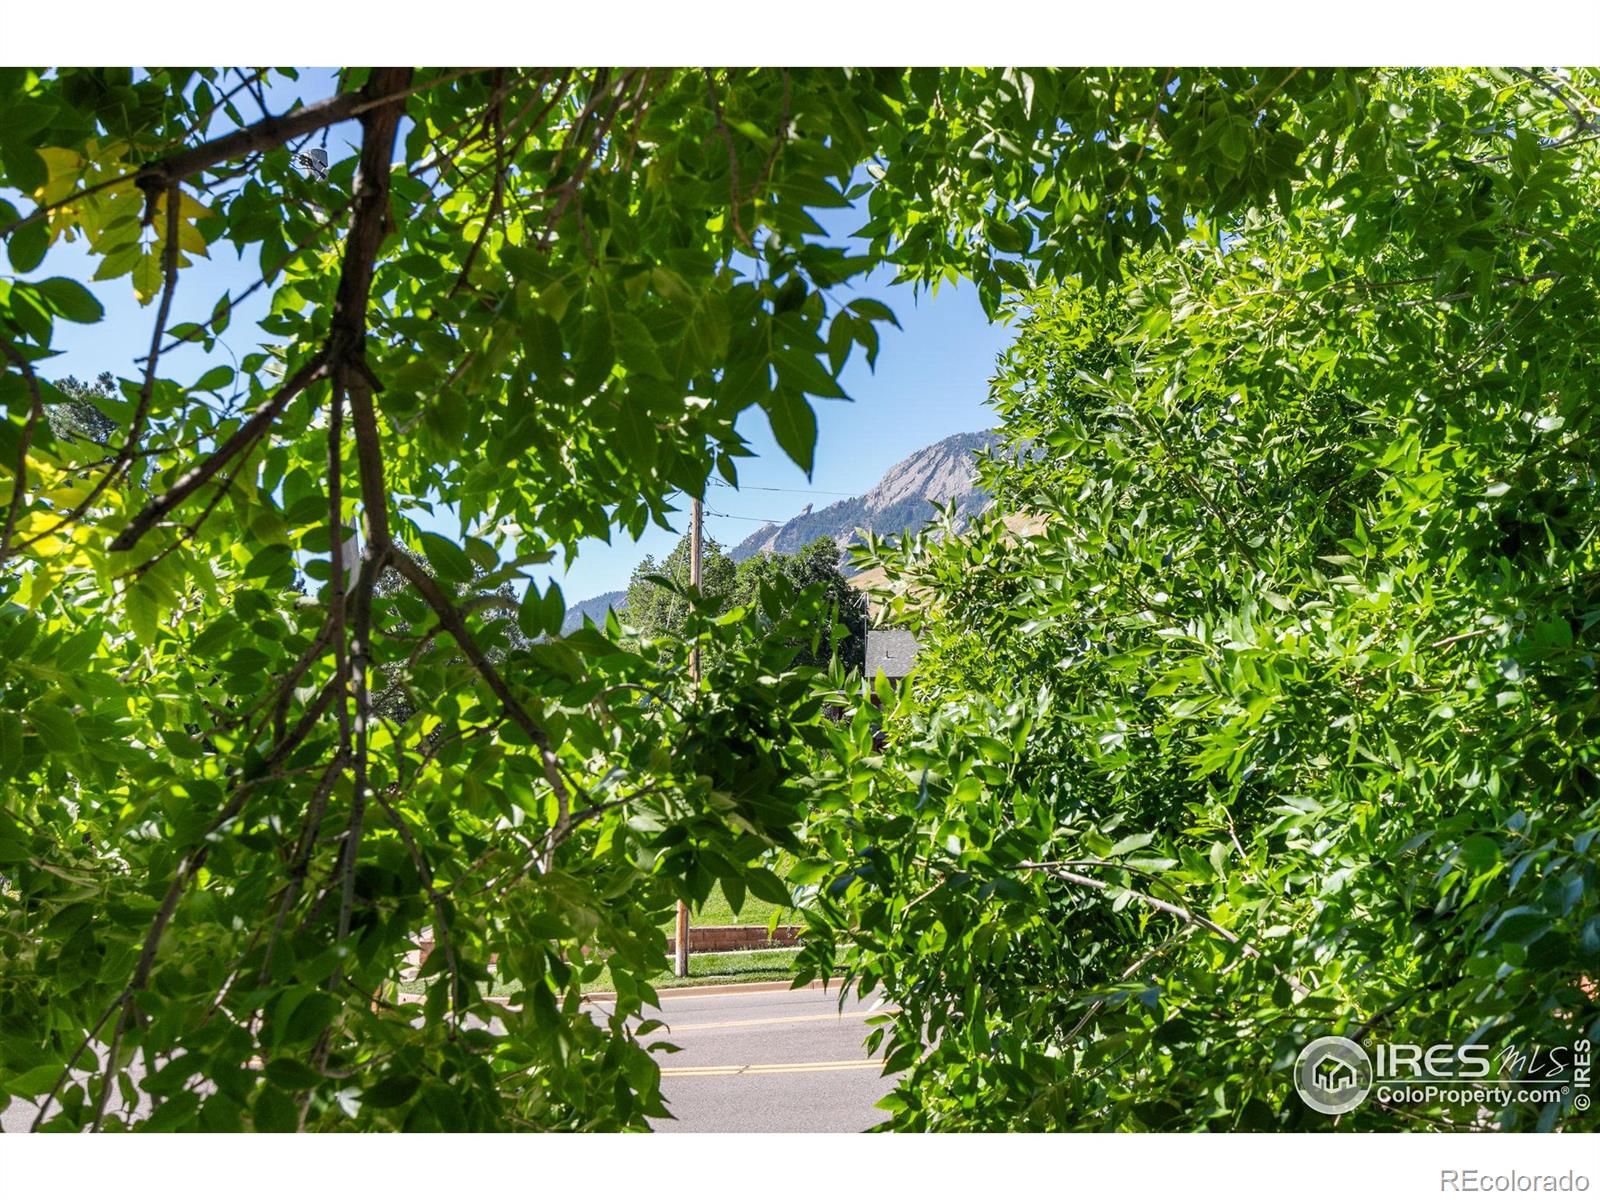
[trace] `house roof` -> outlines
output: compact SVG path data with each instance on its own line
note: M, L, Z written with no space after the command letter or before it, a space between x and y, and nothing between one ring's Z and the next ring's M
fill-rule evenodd
M918 647L916 640L910 631L895 629L867 630L865 662L865 675L868 680L874 678L880 669L889 679L901 678L909 674L914 663Z

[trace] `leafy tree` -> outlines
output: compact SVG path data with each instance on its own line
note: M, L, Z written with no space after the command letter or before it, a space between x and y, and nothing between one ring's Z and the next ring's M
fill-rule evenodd
M1069 280L1022 297L1017 344L1005 355L992 397L1009 441L1035 452L984 470L998 505L963 534L868 550L907 586L896 607L924 640L916 683L885 699L892 754L873 754L868 705L839 730L798 883L815 888L809 974L841 965L861 986L883 985L898 1011L882 1038L903 1078L887 1105L898 1129L1596 1128L1587 1096L1481 1111L1378 1102L1331 1121L1296 1100L1288 1076L1299 1047L1325 1032L1371 1041L1553 1048L1600 1035L1594 1000L1600 949L1600 701L1594 667L1600 618L1594 380L1600 341L1600 155L1589 131L1600 97L1594 75L1451 71L1381 73L1357 130L1316 157L1286 203L1195 225L1180 244L1130 257L1123 281L1101 291ZM1042 531L1018 538L1001 523L1008 512L1042 518Z
M698 608L713 617L737 609L766 614L769 620L797 606L805 589L814 588L827 619L792 645L796 665L825 668L836 656L845 669L861 666L867 607L866 595L850 585L840 568L838 545L824 535L793 554L761 553L735 564L714 539L706 538L702 548L702 580ZM696 606L689 585L689 540L686 535L659 566L650 555L635 567L624 606L627 624L643 638L684 637ZM719 653L714 642L706 652Z
M592 537L664 520L670 496L734 474L740 414L759 406L785 452L809 471L817 432L810 399L843 395L838 376L855 349L873 356L887 309L840 286L885 262L914 284L970 276L989 311L1041 281L1117 279L1124 255L1185 240L1192 221L1298 204L1303 181L1331 205L1330 163L1362 165L1391 146L1388 76L1356 71L426 69L344 69L331 93L253 120L235 102L266 70L0 70L0 231L12 273L0 279L0 692L0 1087L50 1128L638 1128L665 1109L641 1013L664 948L657 924L675 897L703 897L717 879L787 901L765 858L790 845L811 798L811 757L828 737L796 651L826 618L819 605L716 631L727 651L692 685L682 656L631 653L615 626L512 648L504 625L469 601ZM149 350L95 407L117 425L106 446L54 435L47 413L64 395L41 377L60 323L103 319L89 280L124 281L151 310ZM1493 215L1512 171L1564 203L1575 182L1542 164L1575 162L1506 108L1517 141L1466 152L1509 161L1407 184L1440 195L1471 252L1426 270L1504 300L1476 214ZM267 348L221 363L214 351L246 295L268 295ZM856 203L870 213L859 253L829 242L810 210ZM203 293L188 266L216 250L256 267L228 294ZM301 147L341 125L357 149L314 180L299 170ZM529 640L558 633L560 593L527 589L516 622ZM620 998L603 1024L579 1010L581 983L608 966ZM374 694L402 673L425 706L379 721ZM438 941L418 983L399 987L404 953L425 924ZM1375 230L1414 193L1350 202ZM443 504L462 530L449 538L412 519ZM494 956L515 1007L489 1000ZM1471 126L1466 107L1434 118L1448 132ZM1482 196L1445 186L1472 176ZM685 633L710 641L700 613Z
M644 638L683 637L689 625L692 612L690 581L690 538L686 534L660 564L648 555L634 568L626 593L625 612L628 625ZM700 593L709 612L716 614L725 611L734 589L735 565L715 539L703 538Z
M840 568L840 549L832 537L820 536L793 554L768 553L755 555L738 564L731 596L731 604L753 610L761 608L779 611L786 609L800 592L815 585L821 588L822 605L829 614L828 627L816 631L815 639L796 647L796 662L807 666L827 667L835 658L845 670L862 667L868 604L865 594L851 585Z

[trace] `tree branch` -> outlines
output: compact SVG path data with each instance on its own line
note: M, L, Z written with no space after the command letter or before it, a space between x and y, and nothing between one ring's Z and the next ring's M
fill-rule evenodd
M1194 926L1187 926L1164 940L1138 958L1118 976L1118 982L1125 982L1136 974L1143 966L1169 949L1178 938ZM1067 1033L1063 1040L1069 1042L1089 1024L1097 1013L1102 1010L1110 997L1102 996L1095 1000L1089 1008Z
M463 1017L461 1002L462 984L443 895L434 885L432 872L408 824L397 809L381 792L375 791L373 795L390 819L406 847L433 908L438 943L445 955L451 978L451 1008L459 1030Z
M37 425L45 416L38 380L30 362L7 341L0 345L6 357L23 375L30 396L30 410L19 439L13 487L3 528L0 532L0 564L10 556L10 546L23 498L27 489L27 462Z
M546 732L515 696L468 629L461 611L426 570L406 553L396 550L391 564L418 591L433 610L441 626L449 632L468 660L502 704L507 714L540 750L544 773L553 790L562 814L569 810L572 790L565 779Z
M283 893L264 955L257 983L258 988L269 979L273 956L289 912L297 901L309 869L309 865L329 797L347 762L345 754L341 751L330 760L308 807L300 838L290 865L290 880Z
M705 68L704 74L716 130L725 144L730 174L729 190L731 218L734 232L739 243L746 246L750 245L750 239L742 227L739 210L741 203L741 190L738 160L735 146L725 122L720 101L716 91L713 72Z
M103 1119L105 1107L117 1069L116 1060L123 1034L135 1016L135 998L148 984L163 933L170 922L188 885L206 861L215 834L237 817L256 788L276 778L277 770L309 732L331 698L333 689L333 680L303 715L292 731L275 745L264 760L260 773L238 784L232 797L185 854L146 936L135 970L122 995L121 1009L113 1033L104 1070L104 1082L98 1095L91 1130L97 1131Z
M205 169L255 151L263 151L322 128L358 117L376 108L393 104L418 91L458 77L468 72L460 70L411 87L408 69L403 83L376 91L371 82L361 91L337 95L278 116L271 116L212 140L162 158L141 168L132 178L141 189L166 188ZM373 80L388 76L382 70L374 72Z
M368 782L368 739L372 713L369 683L372 596L377 579L392 555L387 513L388 499L370 387L378 386L366 361L367 311L376 259L391 224L389 202L391 155L412 68L383 68L374 72L364 92L372 102L362 108L363 135L348 233L327 346L335 371L335 394L349 399L357 449L366 540L361 574L353 593L349 674L357 707L352 741L353 783L350 818L341 856L340 904L335 937L341 943L348 936L354 911L356 865L363 833ZM333 532L338 566L331 587L338 619L339 655L343 657L342 521ZM330 441L330 468L336 474L340 447ZM347 718L341 716L341 736L350 735Z
M1138 891L1072 872L1056 862L1024 862L1017 864L1021 870L1041 871L1054 877L1081 887L1104 892L1115 889L1124 892L1148 906L1176 917L1185 923L1203 928L1217 935L1230 944L1238 946L1245 956L1262 961L1301 995L1308 994L1310 990L1294 976L1284 972L1268 959L1262 956L1259 950L1243 938L1206 917L1183 906L1167 902ZM1122 869L1119 864L1108 862L1103 865L1108 869Z
M502 119L502 99L497 98L492 104L487 124L492 124L494 136L494 152L495 172L492 184L491 200L478 235L468 250L448 297L453 297L466 285L472 268L496 218L502 214L507 165L505 161L504 133Z
M153 399L155 381L161 347L177 282L180 192L175 183L166 192L166 222L163 252L163 287L139 398L127 435L112 465L93 484L85 498L53 525L16 548L24 549L81 518L116 479L120 477L133 462L143 437Z
M202 486L241 451L258 440L289 403L306 388L328 374L328 352L321 348L232 434L219 448L189 471L166 493L147 504L110 544L111 551L131 550L151 528Z

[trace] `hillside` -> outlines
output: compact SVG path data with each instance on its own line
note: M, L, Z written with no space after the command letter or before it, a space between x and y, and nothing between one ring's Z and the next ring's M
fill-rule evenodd
M608 608L622 609L627 592L623 589L604 593L578 602L568 608L560 632L565 635L579 628L586 616L593 619L598 624L603 624Z
M979 511L989 502L987 494L975 485L975 455L997 443L997 435L990 431L957 434L920 449L889 468L872 488L860 496L844 499L815 510L810 504L784 524L768 523L729 550L730 558L741 562L761 552L794 553L822 535L834 538L842 552L867 529L883 536L921 527L934 516L933 504L955 503L962 516ZM608 607L621 609L627 593L622 589L582 600L569 608L562 628L563 635L579 627L586 615L602 622Z
M833 537L843 550L866 529L881 535L923 526L933 514L932 505L955 501L963 514L981 510L988 502L987 494L975 486L974 454L991 447L997 439L993 432L960 433L918 450L889 469L874 487L861 496L841 500L815 510L810 505L784 524L767 523L728 552L736 562L762 552L793 553L820 536Z

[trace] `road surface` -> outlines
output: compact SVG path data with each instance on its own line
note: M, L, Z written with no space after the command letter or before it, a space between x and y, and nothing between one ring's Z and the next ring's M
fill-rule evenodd
M837 991L805 989L708 995L661 990L661 1018L671 1027L653 1035L681 1047L681 1052L662 1056L662 1090L675 1119L653 1122L658 1132L861 1132L888 1116L873 1105L893 1086L862 1047L872 1002L848 999L841 1014Z
M893 1086L862 1048L872 1004L851 998L840 1012L837 992L814 989L734 992L714 995L663 990L661 1013L648 1013L671 1026L646 1037L646 1045L661 1039L682 1047L679 1053L661 1055L664 1093L676 1119L655 1122L660 1132L860 1132L888 1115L872 1106ZM16 1099L0 1115L0 1126L6 1133L26 1131L37 1109ZM148 1113L148 1100L139 1109Z

